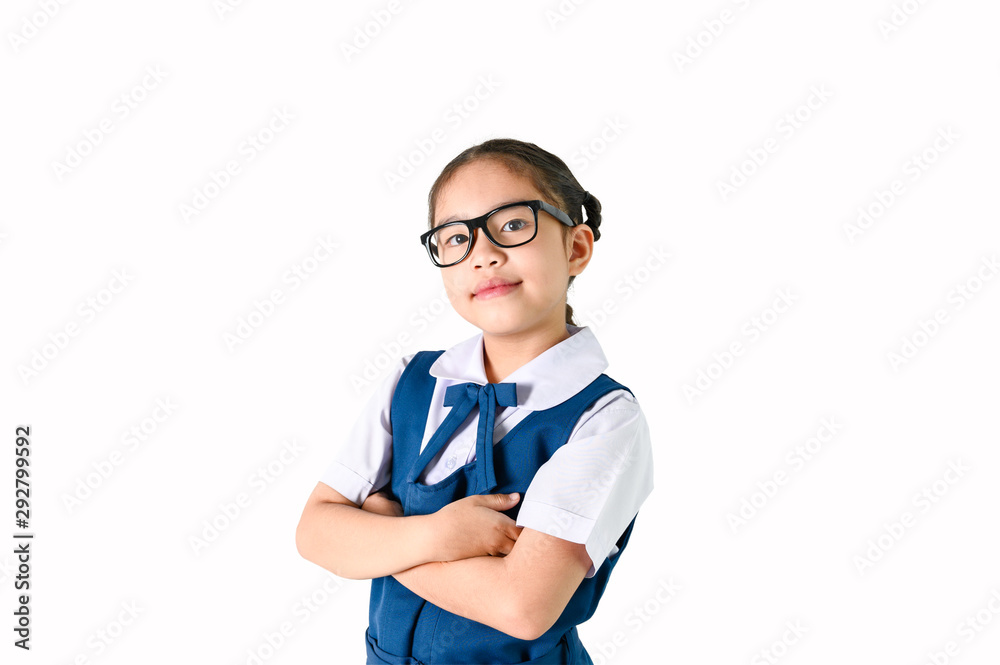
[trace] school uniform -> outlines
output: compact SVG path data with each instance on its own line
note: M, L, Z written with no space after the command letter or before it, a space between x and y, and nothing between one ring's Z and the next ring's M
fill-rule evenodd
M584 545L593 564L556 624L537 640L525 641L448 612L418 597L389 576L373 580L367 639L368 663L414 664L503 663L593 663L579 639L575 626L590 618L627 543L639 509L654 486L650 436L642 410L632 392L603 373L609 364L591 329L566 324L570 336L513 372L499 384L489 384L485 377L482 333L443 351L421 351L402 358L369 401L337 455L320 480L359 505L372 493L388 485L406 515L431 514L450 502L475 494L521 492L519 504L506 512L517 524Z

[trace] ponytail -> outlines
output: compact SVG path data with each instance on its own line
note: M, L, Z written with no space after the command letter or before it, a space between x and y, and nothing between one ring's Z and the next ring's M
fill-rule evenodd
M595 243L600 237L601 211L602 207L600 201L588 191L580 189L582 193L579 196L579 206L573 206L574 211L582 207L586 213L586 220L583 222L592 229ZM578 325L573 318L573 308L569 305L567 297L566 310L566 324L573 325ZM570 276L568 286L572 286L575 276ZM582 221L582 217L577 214L574 220L578 222ZM565 228L568 233L568 227Z

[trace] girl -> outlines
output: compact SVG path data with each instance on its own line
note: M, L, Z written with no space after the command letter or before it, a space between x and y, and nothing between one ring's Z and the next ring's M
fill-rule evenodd
M591 329L574 325L566 289L588 264L599 233L601 203L582 188L562 160L533 144L498 138L464 150L443 169L429 193L429 230L420 237L434 266L439 267L451 305L482 332L444 351L423 351L404 356L370 401L341 450L308 499L295 536L300 555L341 577L372 580L367 643L368 664L592 663L575 627L591 617L631 534L637 512L653 487L651 445L645 418L632 392L603 373L608 363Z

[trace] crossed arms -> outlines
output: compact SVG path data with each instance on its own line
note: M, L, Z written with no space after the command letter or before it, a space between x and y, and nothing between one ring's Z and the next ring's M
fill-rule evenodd
M528 528L519 527L501 511L513 507L519 499L500 494L471 496L454 502L431 515L402 516L399 504L380 494L373 494L360 507L326 484L319 482L307 501L296 531L296 545L301 556L338 576L353 579L369 579L391 575L417 595L451 613L482 623L519 639L536 639L555 623L591 566L584 544L577 544Z

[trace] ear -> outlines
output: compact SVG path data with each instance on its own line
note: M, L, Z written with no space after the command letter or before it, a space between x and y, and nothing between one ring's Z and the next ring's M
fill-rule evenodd
M574 276L583 272L593 255L594 239L593 230L587 224L580 224L571 228L567 242L567 247L569 267L569 275Z

